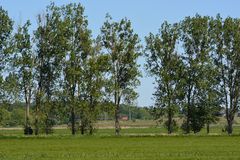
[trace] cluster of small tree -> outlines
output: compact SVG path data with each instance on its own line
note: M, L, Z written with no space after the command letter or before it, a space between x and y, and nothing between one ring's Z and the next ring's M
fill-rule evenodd
M139 37L133 30L130 21L125 18L116 23L108 14L98 36L94 39L88 26L88 20L84 13L84 7L80 4L69 4L58 7L52 2L43 14L39 14L37 18L37 27L30 33L29 28L31 24L30 21L18 26L17 32L13 31L13 21L1 6L0 8L0 104L7 103L25 102L25 133L30 134L33 127L36 135L42 130L47 134L51 133L56 120L60 117L67 117L73 136L79 129L82 134L93 132L93 124L97 119L100 111L113 112L115 121L115 132L118 136L120 132L119 120L121 104L130 105L137 96L135 89L140 83L139 78L141 74L137 60L144 52L146 59L146 68L149 74L155 77L156 90L154 94L155 102L154 112L156 118L167 117L165 124L169 133L173 132L177 124L173 116L179 113L183 113L185 118L182 128L186 133L199 132L205 124L208 126L217 120L216 114L222 107L226 108L227 130L231 135L234 116L238 110L240 89L240 19L227 18L223 20L218 14L216 18L204 16L187 17L179 23L171 24L164 22L156 35L151 33L145 38L146 44L145 50L142 50ZM33 106L33 111L30 118L29 106Z
M168 133L172 133L177 124L173 117L177 113L183 113L185 118L181 128L187 133L193 132L197 133L206 125L209 133L209 124L217 120L217 114L224 106L226 113L227 124L226 129L228 134L232 134L234 117L239 108L240 78L240 19L234 19L230 17L223 19L219 15L212 17L196 15L195 17L187 17L179 23L171 24L164 22L156 35L152 34L146 37L146 50L145 54L147 58L146 67L150 74L155 77L156 85L156 90L154 94L156 102L155 114L156 118L163 116L167 117L166 125ZM180 45L181 49L177 49Z

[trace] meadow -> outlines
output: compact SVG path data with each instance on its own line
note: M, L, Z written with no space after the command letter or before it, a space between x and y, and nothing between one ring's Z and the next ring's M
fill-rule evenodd
M221 131L221 121L217 124L211 126L211 131L209 135L206 134L206 130L204 128L200 133L196 134L184 135L181 130L170 136L165 133L167 133L166 129L161 126L157 126L151 121L140 121L132 122L130 121L122 122L123 127L121 131L121 136L118 137L114 136L114 130L112 127L111 129L112 122L98 122L97 125L98 128L93 136L87 135L83 136L79 134L72 136L70 134L70 130L65 128L62 126L55 127L53 135L46 135L42 134L38 136L24 136L22 130L18 128L14 129L0 129L0 160L50 160L54 159L59 160L137 160L189 160L194 159L203 160L207 159L216 160L231 160L240 159L240 135L239 137L240 127L237 125L234 126L234 133L231 137Z
M49 136L47 137L5 137L0 139L0 160L50 160L54 159L59 160L132 160L130 159L139 160L166 160L207 159L216 160L223 159L221 160L240 159L240 154L239 150L240 146L240 136L137 136L105 137L75 136L76 137L68 136L63 137L59 136Z

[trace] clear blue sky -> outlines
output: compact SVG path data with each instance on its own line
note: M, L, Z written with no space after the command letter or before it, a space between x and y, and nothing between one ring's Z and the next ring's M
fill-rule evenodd
M114 20L118 20L124 17L126 17L131 20L135 30L139 35L144 46L144 37L151 32L156 33L162 22L166 20L172 23L180 21L186 16L193 16L197 13L204 15L215 16L218 12L224 17L230 16L233 17L240 17L240 12L239 8L240 4L240 0L117 0L83 0L79 1L75 0L52 0L58 5L66 4L72 2L80 2L85 8L85 13L88 17L89 23L89 28L92 30L94 38L98 34L103 23L106 13L110 13ZM8 11L10 16L15 20L16 24L23 24L28 19L30 19L32 23L32 28L36 27L36 15L44 12L45 8L51 2L47 0L0 0L0 4L4 9ZM141 79L141 86L137 90L140 95L136 103L140 106L144 106L153 105L152 94L154 91L153 78L147 77L145 75ZM138 61L143 67L144 59L142 58ZM142 66L142 70L144 73L144 70Z

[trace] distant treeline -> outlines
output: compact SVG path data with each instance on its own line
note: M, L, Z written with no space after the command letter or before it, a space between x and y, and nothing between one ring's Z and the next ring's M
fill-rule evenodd
M43 14L39 14L37 18L37 26L31 34L29 31L30 21L18 26L17 31L12 30L14 23L6 11L0 6L0 86L1 122L8 113L3 104L15 104L21 102L25 102L25 114L24 118L25 134L30 134L34 131L37 136L41 130L48 134L52 132L52 127L56 124L56 120L69 123L73 135L78 129L83 134L87 133L92 134L94 124L102 113L106 112L115 119L115 134L120 135L120 123L121 113L127 114L123 106L134 106L138 94L135 90L140 84L141 71L137 59L142 56L146 58L145 67L147 73L155 78L155 91L153 95L156 104L150 110L155 119L161 120L164 116L168 120L164 123L170 135L178 126L174 117L180 113L184 116L184 121L181 127L187 134L191 132L198 133L206 124L209 132L209 125L218 120L217 115L222 109L225 113L227 133L231 134L233 129L234 115L238 112L240 91L240 19L228 17L224 19L218 15L216 17L202 16L187 17L178 23L171 24L164 22L156 35L151 33L145 37L145 43L140 44L140 39L133 29L130 20L124 18L118 22L113 21L108 13L99 35L93 39L91 31L88 27L87 17L84 13L84 7L80 4L71 4L60 6L51 3ZM144 118L137 114L141 109L135 109L128 113L128 118ZM14 109L11 115L17 119L18 112L23 112Z
M9 104L1 104L0 115L1 119L0 120L0 126L3 127L21 127L25 125L25 104L20 102L19 103ZM120 110L120 120L126 121L145 120L153 120L152 110L148 107L139 107L135 106L121 105ZM113 111L109 112L104 109L105 108L100 108L97 118L97 120L101 121L105 121L114 120L114 116ZM53 120L54 125L69 125L70 120L70 116L59 110L59 112L61 116L55 117L54 122ZM32 116L31 115L34 115L34 105L32 105L31 107L30 105L30 118L29 116L30 121L33 121L34 117Z

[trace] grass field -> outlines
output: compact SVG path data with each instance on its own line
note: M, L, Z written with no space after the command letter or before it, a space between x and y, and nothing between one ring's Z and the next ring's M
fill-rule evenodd
M134 121L121 121L121 135L127 136L132 135L145 135L149 136L156 135L165 135L167 134L167 130L160 124L160 125L155 122L156 121L150 120L138 120ZM114 121L100 121L95 124L96 131L94 133L95 136L114 136ZM20 127L14 128L1 128L0 126L0 136L19 136L23 135L23 129L20 125ZM221 118L219 122L216 124L212 124L210 127L210 135L227 135L227 133L223 133L222 130L226 124L225 119ZM65 125L61 126L55 126L53 135L66 136L70 135L71 134L71 130ZM233 134L235 135L239 135L240 133L240 118L236 117L234 125L234 129ZM206 132L206 128L204 128L197 134L200 135L207 135ZM180 128L173 134L181 135L184 133L183 132Z
M234 134L229 136L221 131L223 125L219 123L211 126L211 132L208 136L205 129L197 134L184 135L181 130L170 136L168 136L166 130L161 126L156 127L153 122L147 121L138 121L136 122L122 122L123 126L120 137L114 137L114 128L111 128L111 122L102 122L97 124L98 129L93 136L86 135L84 136L79 135L73 136L70 135L70 130L63 127L55 127L53 135L47 135L42 134L38 136L24 136L22 129L0 129L0 160L207 160L240 160L240 127L238 123L235 124L234 129Z
M50 137L37 137L39 138L23 137L19 138L13 137L5 137L0 139L0 160L54 160L52 159L60 160L132 160L130 159L139 160L179 160L194 159L203 160L207 159L216 160L236 160L240 159L240 136L177 136L135 137L93 137L85 136L67 137L54 136Z

